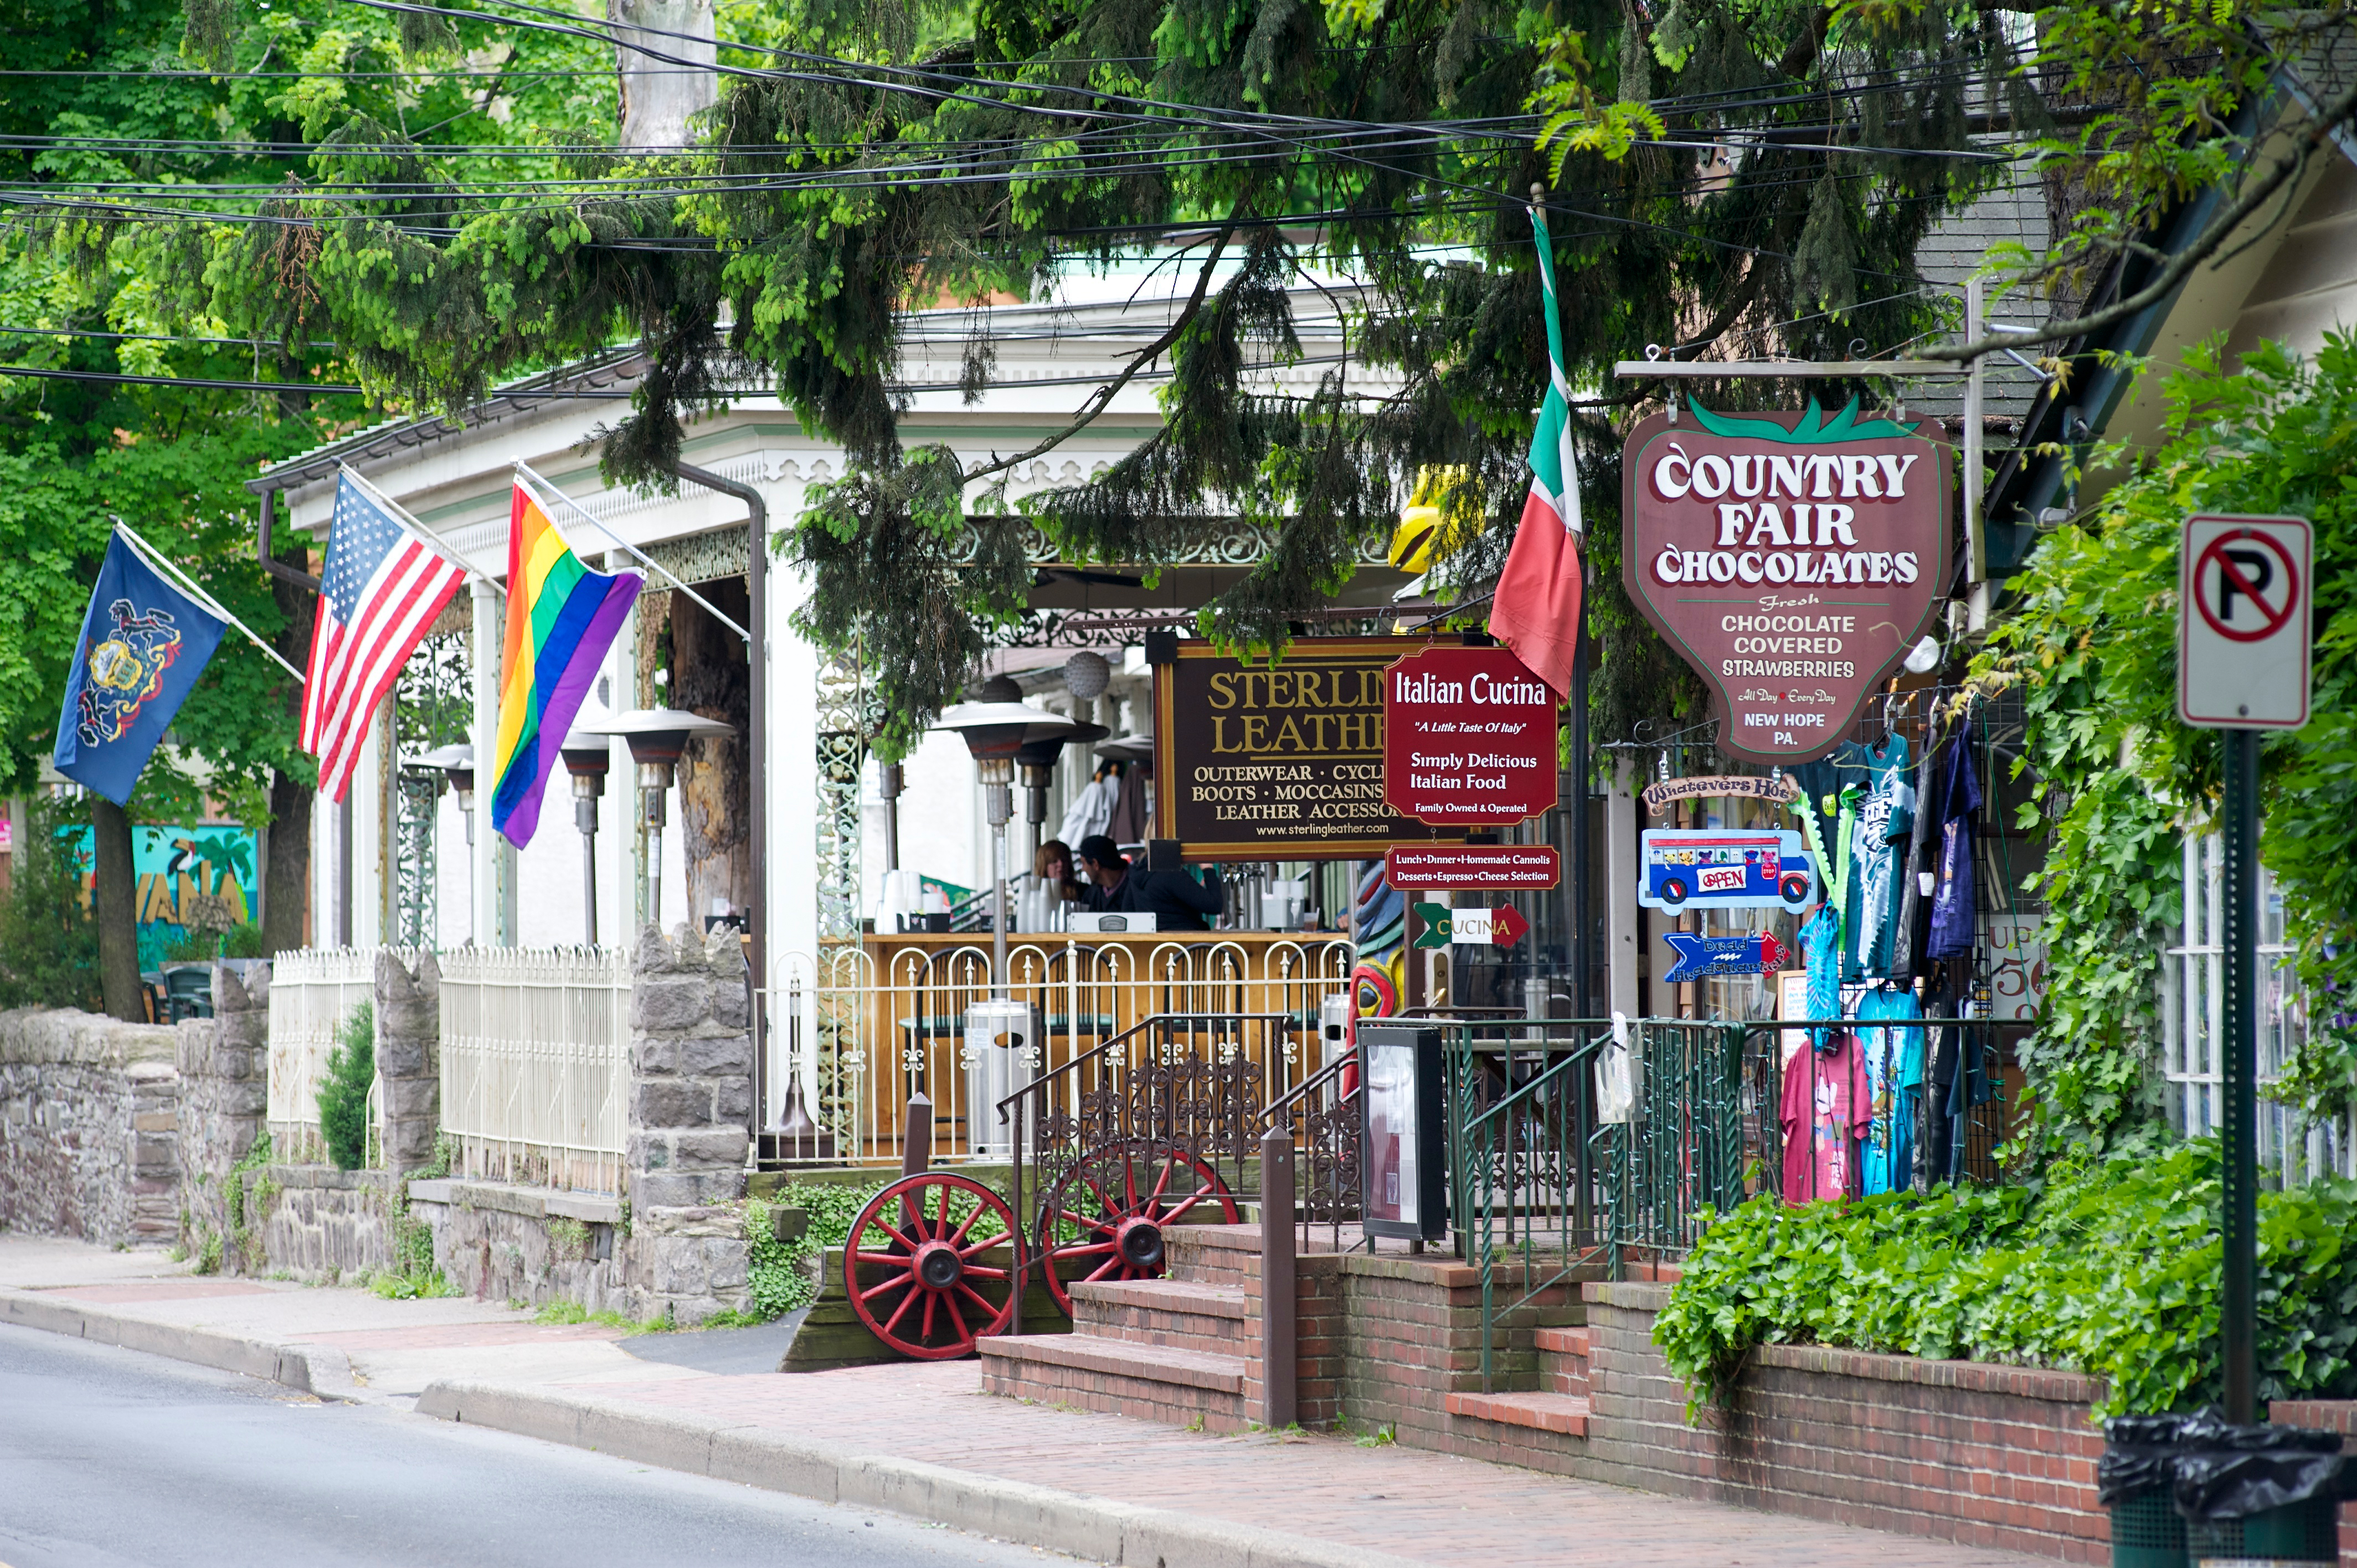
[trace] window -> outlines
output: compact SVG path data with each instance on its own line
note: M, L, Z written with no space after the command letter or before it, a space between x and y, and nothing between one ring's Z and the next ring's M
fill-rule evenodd
M2222 1113L2222 842L2214 834L2184 843L2182 920L2166 957L2162 984L2163 1060L2171 1123L2188 1137L2215 1131ZM2261 1090L2257 1104L2258 1163L2279 1181L2297 1183L2330 1172L2357 1175L2357 1111L2335 1122L2319 1122L2266 1097L2266 1086L2275 1081L2306 1036L2305 1002L2293 971L2282 896L2264 865L2258 875L2256 1066Z

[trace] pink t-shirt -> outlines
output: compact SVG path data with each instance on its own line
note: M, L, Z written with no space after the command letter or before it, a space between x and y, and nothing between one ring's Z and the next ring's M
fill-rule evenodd
M1794 1204L1848 1196L1855 1189L1855 1145L1873 1123L1872 1101L1863 1052L1856 1034L1844 1031L1824 1052L1801 1048L1786 1062L1779 1117L1784 1144L1782 1191L1785 1201Z

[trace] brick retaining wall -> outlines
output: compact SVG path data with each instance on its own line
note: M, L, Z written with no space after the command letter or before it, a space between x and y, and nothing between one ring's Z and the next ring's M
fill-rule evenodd
M1666 1284L1588 1284L1592 1416L1583 1474L1655 1490L2079 1562L2108 1561L2108 1526L2093 1487L2103 1440L2089 1413L2104 1389L2100 1380L2062 1372L1803 1346L1761 1346L1738 1381L1730 1409L1697 1412L1699 1425L1685 1424L1687 1394L1651 1340L1654 1316L1669 1297Z

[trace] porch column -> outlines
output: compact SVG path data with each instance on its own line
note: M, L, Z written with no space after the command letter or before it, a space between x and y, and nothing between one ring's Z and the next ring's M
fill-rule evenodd
M498 946L512 940L501 921L500 842L490 826L497 738L498 700L505 603L495 585L479 576L470 581L473 700L470 738L474 750L477 789L471 873L470 938L478 947Z

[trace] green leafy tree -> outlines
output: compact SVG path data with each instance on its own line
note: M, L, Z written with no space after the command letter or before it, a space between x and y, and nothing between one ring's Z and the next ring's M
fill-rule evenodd
M2082 200L2047 281L2068 285L2136 250L2151 219L2221 177L2244 209L2282 187L2350 104L2330 102L2287 156L2254 159L2244 121L2274 68L2348 22L2347 2L2258 25L2233 8L2173 0L2128 11L2076 0L2017 12L1889 0L1847 5L1676 0L1656 11L1589 0L1544 6L1469 0L1061 0L1050 6L869 7L788 0L732 12L723 97L692 155L612 156L610 123L548 165L549 178L431 145L345 84L305 101L311 172L236 214L164 225L167 291L181 309L265 333L308 309L381 395L414 406L460 407L500 374L634 338L650 362L633 411L604 444L610 478L667 489L684 424L757 376L853 459L781 544L815 579L803 628L875 671L896 752L1014 617L1028 582L1022 531L1040 529L1068 559L1165 564L1220 519L1268 526L1275 546L1204 613L1208 631L1250 648L1282 643L1299 611L1335 591L1420 464L1464 464L1470 477L1451 499L1444 591L1476 596L1499 571L1524 485L1521 456L1545 374L1523 193L1549 186L1572 375L1601 390L1580 405L1589 519L1609 532L1611 417L1658 389L1610 382L1609 365L1651 341L1708 356L1770 349L1824 358L1951 330L1914 266L1925 233L2004 167L1983 136L2008 137ZM1160 245L1184 283L1174 321L1035 448L964 467L944 447L904 447L895 377L910 311L943 299L1024 296L1144 245ZM1088 427L1123 384L1167 366L1162 429L1107 474L1012 510L998 487L1009 469ZM1605 712L1684 712L1692 681L1656 657L1608 575L1599 585ZM1339 370L1290 392L1254 372L1300 358L1292 290L1324 287L1345 317L1355 363L1396 372L1397 387L1371 396ZM442 58L612 43L611 31L567 11L449 15ZM242 70L293 36L287 19L205 0L204 48ZM969 388L989 381L996 349L983 326L964 356ZM1770 394L1741 381L1695 389L1723 407Z
M2181 837L2212 830L2221 794L2219 732L2184 727L2175 714L2179 529L2187 514L2202 511L2300 515L2315 525L2313 717L2301 730L2267 734L2262 742L2260 853L2280 886L2298 972L2309 998L2307 1033L2275 1093L2319 1115L2338 1113L2357 1088L2357 340L2334 335L2310 366L2266 344L2231 371L2215 342L2197 347L2166 386L2166 443L2083 520L2050 536L2015 583L2018 606L1993 632L1975 675L1985 686L2018 688L2029 719L2025 768L2038 787L2023 825L2050 822L2057 842L2035 889L2049 902L2049 1007L2022 1059L2047 1128L2063 1136L2111 1138L2138 1120L2158 1096L2156 981L2167 928L2182 918Z

